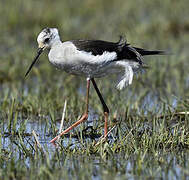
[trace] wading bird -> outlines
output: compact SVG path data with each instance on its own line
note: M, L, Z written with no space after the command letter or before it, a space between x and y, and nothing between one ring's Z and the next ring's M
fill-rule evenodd
M72 125L61 133L56 137L49 142L54 143L58 138L72 129L84 121L88 118L88 111L89 95L90 83L91 81L101 102L103 107L105 124L104 127L104 137L108 136L107 135L108 118L109 110L98 88L94 78L99 78L107 75L114 74L121 74L122 76L117 86L119 90L123 89L126 86L131 84L133 79L133 74L144 67L142 56L149 55L153 55L164 54L164 51L151 51L140 48L134 47L127 43L125 39L121 37L118 42L110 42L99 40L73 40L62 42L58 33L58 29L54 28L44 28L40 33L37 38L39 48L38 49L37 54L25 75L26 77L33 66L39 58L40 54L46 49L50 50L48 56L50 62L55 66L63 70L68 73L76 75L81 75L87 78L86 105L85 113L83 115L80 120L79 120Z

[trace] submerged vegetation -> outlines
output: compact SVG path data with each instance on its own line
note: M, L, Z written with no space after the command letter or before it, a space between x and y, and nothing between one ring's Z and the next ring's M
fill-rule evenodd
M184 179L189 177L189 79L188 71L189 40L188 2L184 0L180 1L160 0L155 1L145 0L140 2L132 1L111 0L63 1L36 1L10 0L6 1L0 0L0 7L0 92L0 179L142 179ZM79 38L92 39L100 39L112 41L117 41L120 35L126 36L128 42L136 46L151 49L167 50L170 54L166 56L146 57L144 62L150 66L145 72L138 73L134 78L133 84L121 92L115 89L116 77L112 76L97 80L100 88L110 109L109 127L110 131L107 142L98 141L103 133L103 111L95 92L91 87L90 98L89 119L59 140L58 146L49 145L49 141L57 134L62 116L62 112L65 100L68 100L64 122L64 128L68 127L82 115L84 108L84 100L86 83L84 77L75 77L52 67L47 60L47 55L42 55L38 64L34 68L28 79L24 79L24 75L34 56L37 48L36 36L46 26L59 28L63 40ZM34 137L33 130L38 136L39 144Z

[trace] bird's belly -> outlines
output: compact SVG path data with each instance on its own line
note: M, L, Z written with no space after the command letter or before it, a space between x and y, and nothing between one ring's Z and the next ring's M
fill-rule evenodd
M102 60L95 57L89 58L91 56L87 56L87 58L84 56L80 56L77 54L65 54L64 56L61 54L53 52L55 53L50 53L49 56L49 61L58 68L63 70L68 73L76 75L79 75L91 78L102 77L111 74L119 73L125 71L125 67L130 65L133 66L126 61L112 61Z
M67 61L63 63L62 62L54 61L50 61L53 65L60 69L64 70L66 72L74 75L78 75L92 78L101 77L105 76L109 74L118 73L122 71L123 69L119 67L113 66L114 63L112 64L107 65L103 66L100 64L92 64L84 62L76 63L68 63L71 61Z

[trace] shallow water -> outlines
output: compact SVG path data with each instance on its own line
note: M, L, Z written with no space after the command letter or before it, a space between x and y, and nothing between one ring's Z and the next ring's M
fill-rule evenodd
M137 154L138 153L134 153L129 156L129 158L122 153L118 153L113 155L115 157L112 157L104 163L99 156L93 156L89 158L84 156L78 156L78 157L74 155L68 158L66 162L62 162L64 168L68 169L68 176L72 177L75 170L79 167L86 166L82 163L88 163L90 168L91 168L92 174L91 178L94 180L100 180L105 176L104 171L111 174L113 178L118 178L126 177L130 179L153 177L167 179L179 179L185 177L185 171L187 171L183 169L183 165L188 163L189 153L181 153L183 158L181 158L175 154L169 153L165 154L160 151L158 155L159 157L159 164L154 163L153 157L151 157L151 154L145 153L143 161L149 162L146 164L144 163L145 167L141 167L138 171L138 164L136 164ZM33 119L33 121L29 120L25 122L18 122L16 127L17 131L25 124L25 130L23 134L21 134L23 142L26 148L30 149L34 148L34 139L32 135L32 131L34 130L38 136L38 138L44 152L48 153L49 159L53 158L54 154L57 153L57 147L48 142L53 138L52 133L49 133L48 127L44 120L39 120ZM1 125L1 149L12 152L12 156L16 157L17 161L24 160L25 165L29 168L32 163L30 159L24 157L23 153L21 153L22 149L18 135L9 135L7 132L7 126L5 122L3 128ZM61 143L65 148L69 146L73 149L76 147L83 149L80 143L80 139L76 138L64 137ZM90 114L87 124L91 126L93 125L92 118L99 118L91 113ZM116 136L112 139L110 136L109 143L113 145L115 140ZM166 161L167 166L161 166L161 161ZM151 130L150 124L147 123L144 127ZM83 140L92 143L89 137ZM140 176L136 175L140 170L141 172ZM57 127L59 127L60 122L56 123ZM140 132L145 129L139 129ZM35 154L34 150L32 154ZM111 171L111 167L114 169ZM45 118L49 117L42 117ZM106 176L109 177L109 175Z

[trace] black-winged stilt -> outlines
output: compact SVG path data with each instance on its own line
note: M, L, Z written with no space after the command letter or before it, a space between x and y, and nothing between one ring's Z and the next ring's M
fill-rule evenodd
M117 73L118 74L123 74L117 86L117 88L121 90L126 86L132 83L133 77L133 73L144 67L142 56L149 55L153 55L164 54L164 51L151 51L140 48L133 47L129 44L121 37L118 42L110 42L98 40L72 40L64 42L61 41L57 28L46 28L38 35L37 40L39 46L37 54L34 60L25 75L26 77L30 71L35 63L39 58L40 54L46 49L50 49L48 56L49 60L52 64L68 73L78 75L82 75L86 77L87 79L86 107L85 112L81 119L76 122L71 126L65 130L56 137L49 142L54 143L58 138L72 129L84 121L88 118L88 109L89 97L90 81L91 81L103 106L105 122L104 131L104 137L108 136L107 135L107 126L109 110L100 92L94 79L108 75Z

